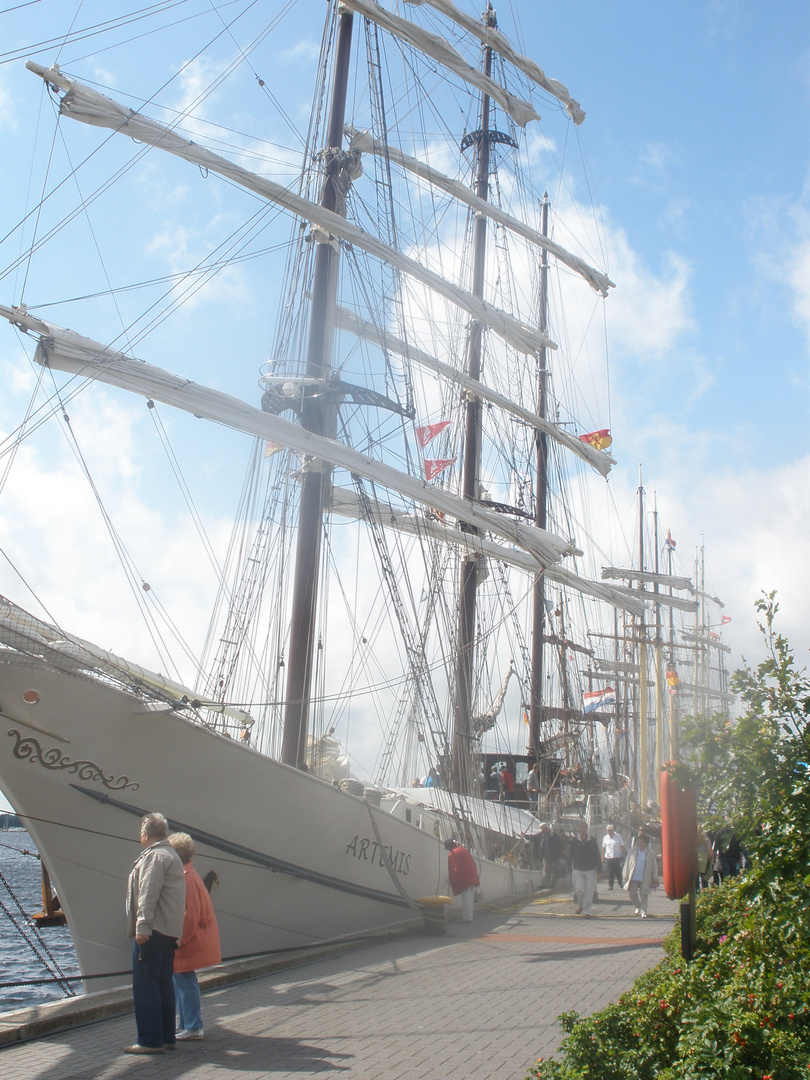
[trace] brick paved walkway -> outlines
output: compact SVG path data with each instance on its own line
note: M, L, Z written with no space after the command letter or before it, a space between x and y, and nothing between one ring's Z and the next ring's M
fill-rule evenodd
M207 993L203 999L206 1040L178 1045L176 1053L146 1059L124 1055L121 1048L134 1040L133 1016L119 1017L0 1050L2 1080L106 1080L135 1077L177 1077L186 1080L298 1080L328 1076L377 1080L522 1080L533 1061L554 1054L563 1036L555 1018L565 1010L589 1013L609 1003L661 957L661 943L677 915L677 905L654 893L647 921L634 918L626 894L602 886L592 918L575 917L570 899L547 898L515 912L478 912L472 925L452 923L443 937L419 937L389 941Z

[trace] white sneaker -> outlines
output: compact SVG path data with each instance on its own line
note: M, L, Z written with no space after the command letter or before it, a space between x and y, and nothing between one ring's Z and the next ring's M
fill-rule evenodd
M641 914L640 913L640 910L637 906L634 910L634 914L637 915Z
M195 1040L200 1040L204 1039L204 1028L192 1030L182 1030L176 1033L176 1041Z
M647 917L647 913L643 911L640 913L642 919L646 919Z

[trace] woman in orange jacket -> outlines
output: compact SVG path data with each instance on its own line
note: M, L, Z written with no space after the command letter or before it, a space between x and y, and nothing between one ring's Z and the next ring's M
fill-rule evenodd
M204 1038L200 993L196 970L218 964L221 960L219 934L213 907L206 887L194 868L191 861L195 852L194 842L187 833L174 833L168 839L183 863L186 886L186 904L183 931L174 960L174 984L178 1015L177 1041Z

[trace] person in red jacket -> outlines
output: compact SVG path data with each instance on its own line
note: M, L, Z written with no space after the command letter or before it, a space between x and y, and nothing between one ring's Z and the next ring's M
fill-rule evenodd
M445 842L445 848L448 852L448 870L450 886L454 896L461 895L462 905L462 921L473 922L474 899L475 889L480 885L476 864L469 850L454 840L450 839Z
M178 1017L177 1041L204 1038L200 993L196 970L218 964L221 960L219 934L213 907L208 891L191 863L196 848L191 837L184 833L174 833L169 838L169 842L180 857L183 864L186 886L186 905L182 936L174 958L174 983Z

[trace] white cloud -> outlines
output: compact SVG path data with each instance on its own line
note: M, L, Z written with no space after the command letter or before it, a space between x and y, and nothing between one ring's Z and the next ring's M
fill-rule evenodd
M623 229L613 229L610 238L611 261L610 274L618 284L610 297L610 323L613 348L624 349L640 357L659 356L671 351L681 336L694 330L694 322L690 311L688 290L690 277L689 264L683 256L673 252L669 254L663 275L657 277L646 267L631 246Z

